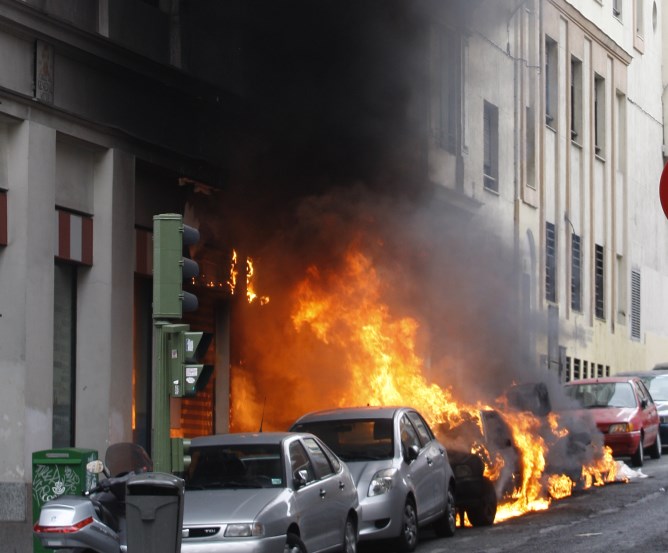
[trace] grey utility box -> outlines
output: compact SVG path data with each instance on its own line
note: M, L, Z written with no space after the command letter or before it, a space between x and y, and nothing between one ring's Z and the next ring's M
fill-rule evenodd
M126 488L127 553L180 553L183 513L184 480L168 473L148 472L133 476L127 481Z

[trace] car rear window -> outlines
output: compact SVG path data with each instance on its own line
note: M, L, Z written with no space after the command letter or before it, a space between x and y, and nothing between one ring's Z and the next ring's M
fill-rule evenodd
M185 475L186 487L190 489L251 488L278 487L284 486L285 479L280 445L276 444L241 444L229 446L207 446L191 448L191 461Z
M378 418L380 419L346 420L318 421L299 423L293 427L292 431L312 433L322 440L338 457L345 461L377 460L393 458L394 444L392 426L392 419Z

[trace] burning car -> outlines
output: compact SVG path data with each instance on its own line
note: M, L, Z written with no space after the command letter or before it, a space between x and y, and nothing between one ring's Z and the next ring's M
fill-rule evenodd
M553 404L552 397L546 384L542 382L514 384L506 393L503 399L512 410L529 412L537 418L541 426L537 429L546 446L545 468L544 473L547 478L554 475L566 475L575 485L581 481L583 467L591 462L602 445L593 422L587 417L576 415L569 411L565 402L560 403L557 408Z
M450 461L457 480L456 503L461 518L466 514L470 523L474 526L485 526L493 524L496 516L498 502L510 498L520 485L522 476L521 455L513 441L511 430L498 411L491 409L482 409L471 413L463 413L461 422L453 427L445 423L436 430L439 437L448 449Z
M437 440L429 426L418 412L408 407L358 407L315 412L303 416L293 424L290 431L314 433L347 464L355 480L362 512L359 528L360 540L394 539L400 551L413 551L417 545L419 528L431 524L439 535L452 536L455 531L455 479L445 446Z
M603 378L577 380L565 384L565 390L568 396L578 402L580 409L590 414L604 437L605 445L609 446L615 456L630 457L633 466L640 466L644 464L645 451L647 447L651 457L657 459L661 457L662 448L659 430L659 414L651 395L640 378L616 376Z

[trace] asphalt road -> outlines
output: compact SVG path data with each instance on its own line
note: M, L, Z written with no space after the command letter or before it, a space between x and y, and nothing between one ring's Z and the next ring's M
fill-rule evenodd
M446 552L469 553L619 553L623 552L668 553L668 453L664 452L664 456L659 460L647 460L641 471L647 478L633 478L626 484L617 483L575 492L572 496L553 503L548 510L529 514L484 528L458 528L454 538L438 538L429 530L422 531L417 549L418 553L442 553ZM359 553L391 553L396 550L389 543L361 543Z

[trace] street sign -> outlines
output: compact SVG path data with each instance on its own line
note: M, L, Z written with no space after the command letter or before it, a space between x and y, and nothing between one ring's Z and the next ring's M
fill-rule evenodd
M662 172L660 180L660 187L659 192L660 196L660 200L663 211L668 219L668 164L666 164Z

